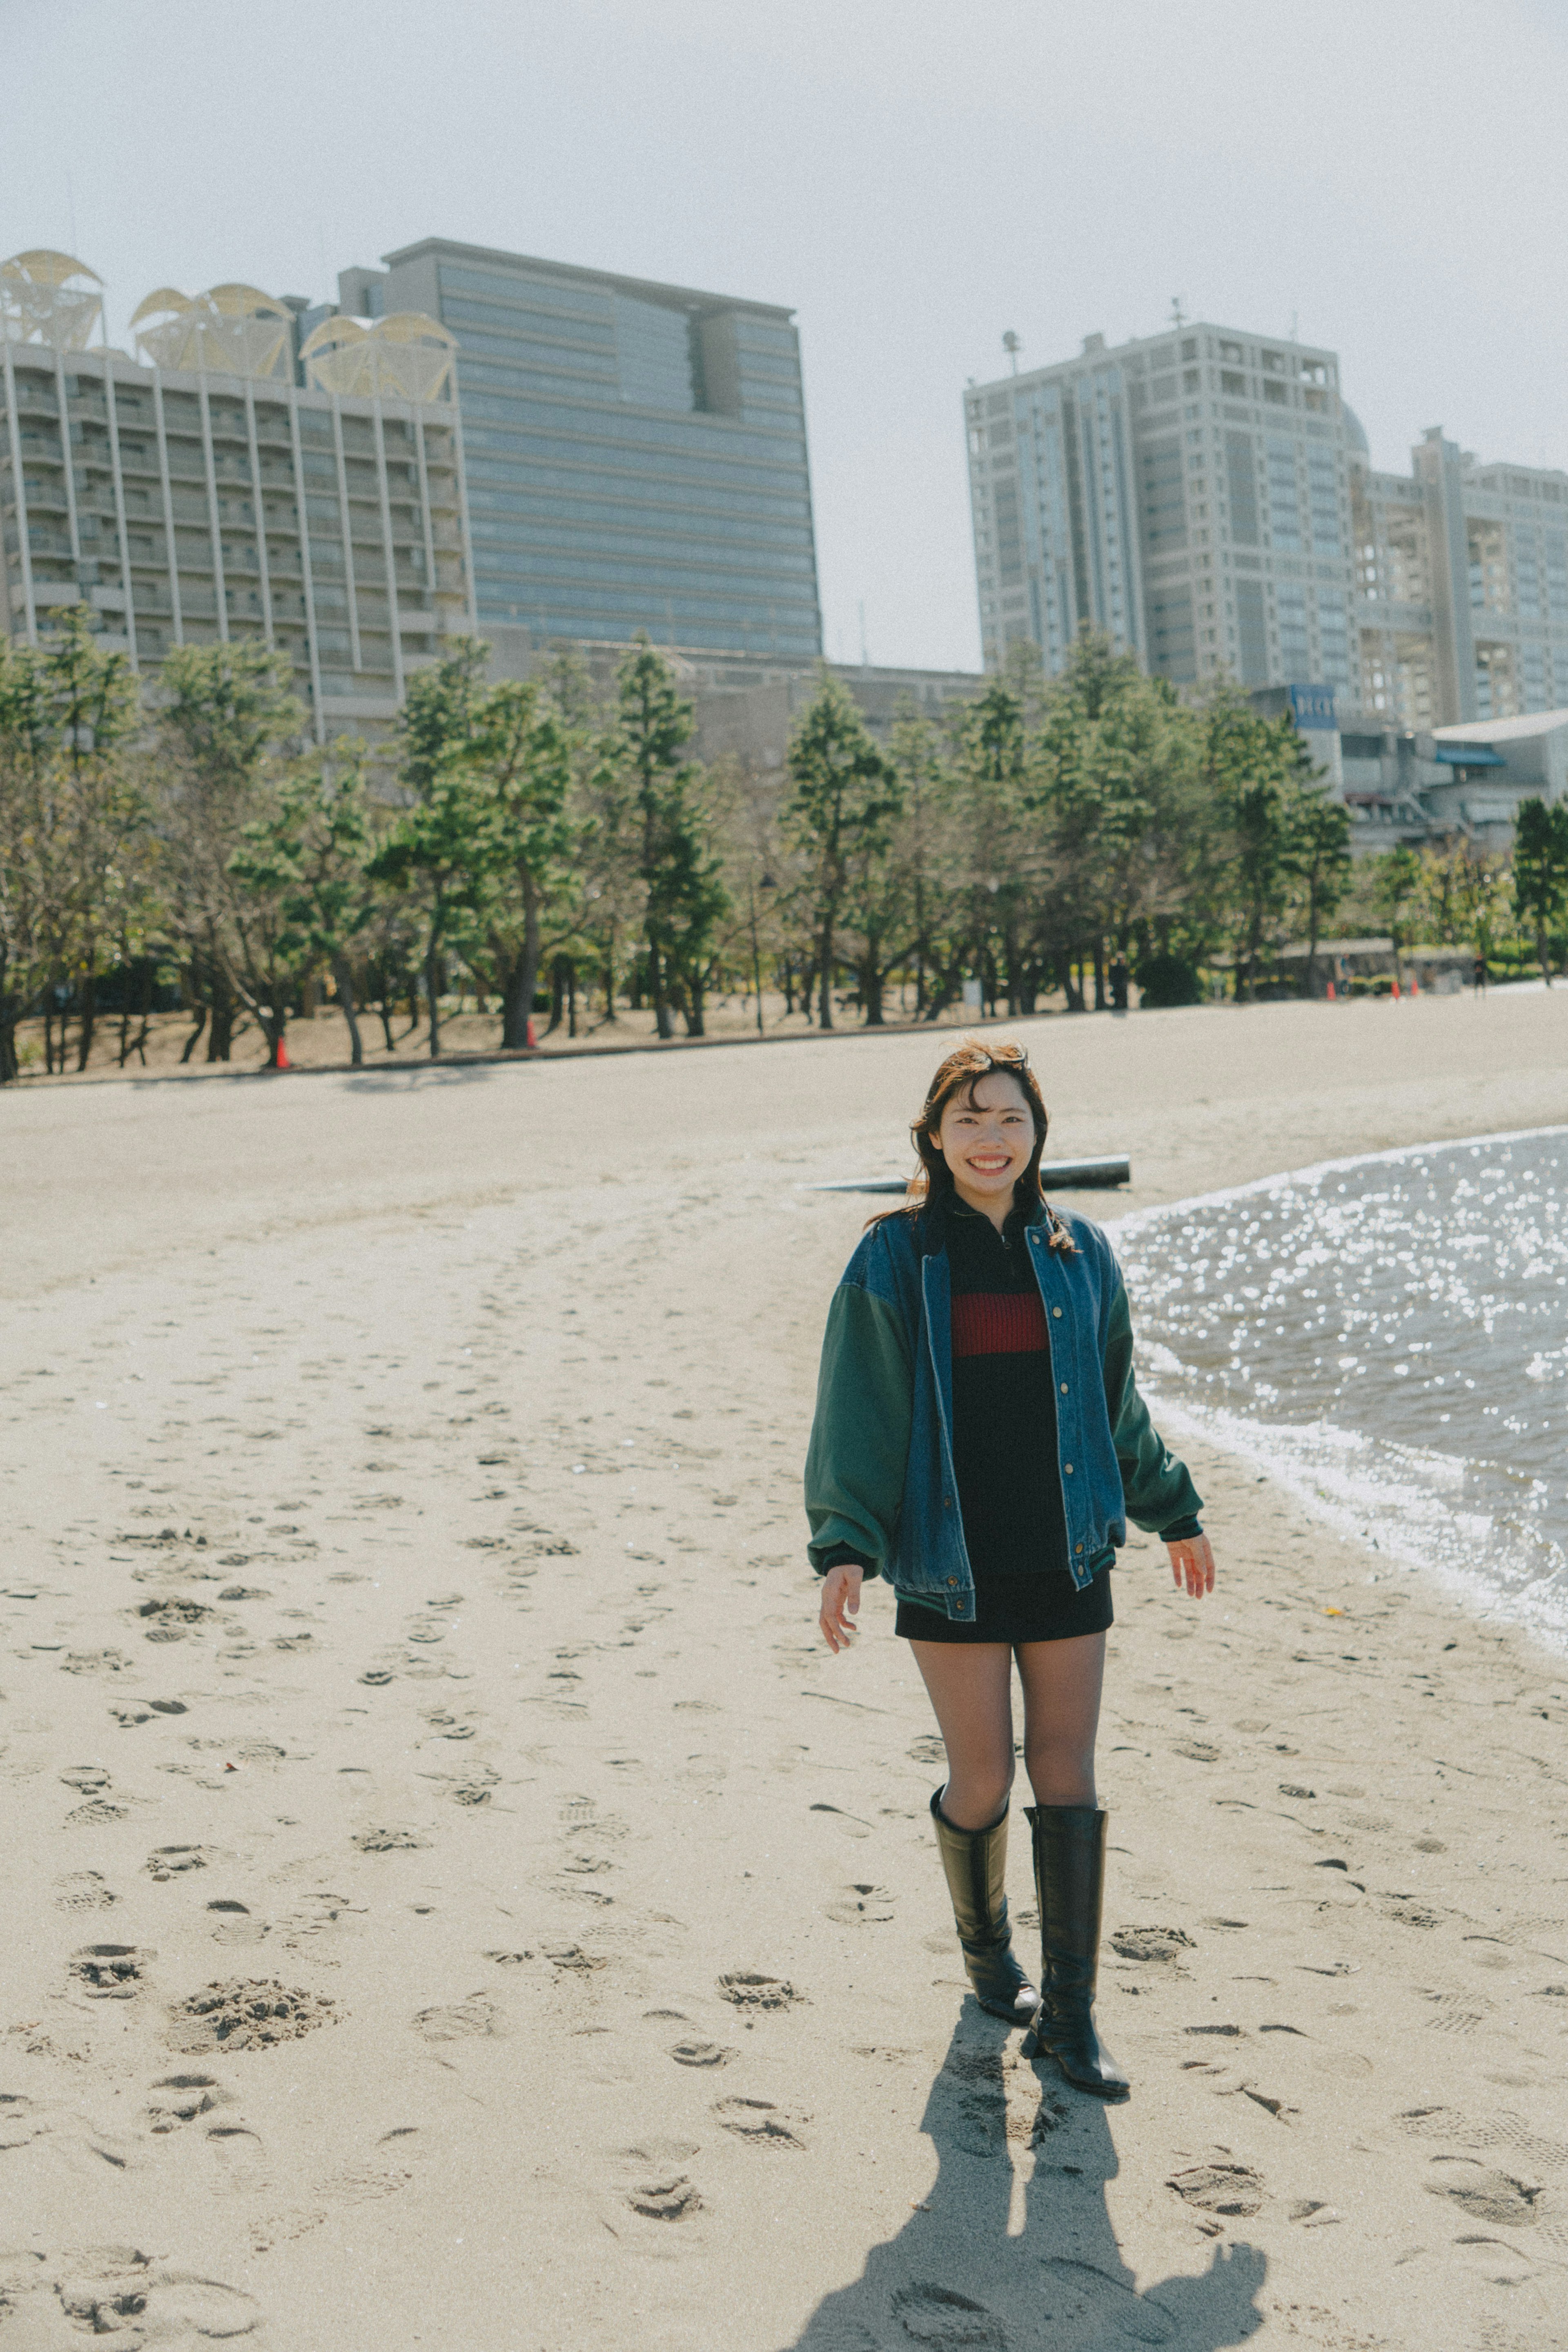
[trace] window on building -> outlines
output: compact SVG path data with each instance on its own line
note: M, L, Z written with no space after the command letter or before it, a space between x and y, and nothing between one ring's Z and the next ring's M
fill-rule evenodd
M1299 587L1282 584L1277 589L1275 602L1281 658L1286 677L1299 683L1307 682L1311 663L1305 593Z
M1256 488L1252 436L1241 431L1228 431L1224 437L1226 484L1228 495L1232 540L1244 546L1256 546L1259 542L1259 515Z

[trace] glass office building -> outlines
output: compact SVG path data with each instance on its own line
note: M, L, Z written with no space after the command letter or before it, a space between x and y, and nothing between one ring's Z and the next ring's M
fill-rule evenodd
M340 307L359 316L424 311L456 336L465 488L479 625L522 625L543 637L627 640L644 628L656 643L810 660L821 643L798 337L789 310L431 238L385 257L385 270L350 269L340 279Z

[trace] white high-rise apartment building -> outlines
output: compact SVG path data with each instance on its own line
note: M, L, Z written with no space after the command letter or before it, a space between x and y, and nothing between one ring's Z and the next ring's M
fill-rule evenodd
M1196 685L1224 669L1250 688L1312 680L1349 695L1358 674L1352 632L1351 469L1365 441L1340 397L1337 355L1328 351L1197 321L1112 349L1093 334L1077 359L967 389L965 403L983 647L987 667L998 667L1011 639L1032 639L1054 675L1083 627L1098 628L1176 685Z
M1185 688L1227 671L1247 688L1330 688L1336 717L1370 739L1568 709L1568 473L1480 462L1430 428L1414 449L1409 477L1372 469L1364 431L1342 396L1335 352L1199 321L1110 349L1092 335L1077 359L967 389L964 400L985 664L996 668L1012 639L1032 639L1054 675L1083 626L1103 629L1155 672Z

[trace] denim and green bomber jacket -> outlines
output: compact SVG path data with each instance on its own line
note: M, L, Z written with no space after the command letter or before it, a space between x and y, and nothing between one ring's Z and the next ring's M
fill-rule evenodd
M950 1285L941 1207L881 1219L862 1239L833 1297L827 1323L805 1478L810 1559L821 1573L841 1547L852 1548L904 1597L958 1620L974 1618L975 1595L954 1471ZM1186 1466L1166 1449L1134 1384L1130 1313L1122 1270L1101 1227L1072 1211L1048 1212L1041 1203L1026 1224L1026 1244L1046 1313L1071 1570L1077 1587L1086 1586L1126 1540L1126 1519L1173 1538L1193 1533L1201 1504ZM1053 1215L1075 1245L1071 1252L1051 1246Z

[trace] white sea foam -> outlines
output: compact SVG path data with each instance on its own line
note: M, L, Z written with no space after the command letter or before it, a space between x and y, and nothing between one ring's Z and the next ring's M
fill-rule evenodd
M1113 1235L1132 1288L1150 1392L1172 1433L1197 1428L1279 1478L1322 1518L1400 1567L1423 1569L1479 1609L1515 1615L1557 1643L1568 1638L1568 1129L1557 1127L1336 1160L1120 1220Z

